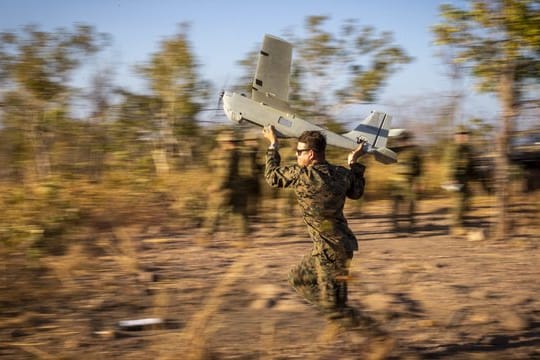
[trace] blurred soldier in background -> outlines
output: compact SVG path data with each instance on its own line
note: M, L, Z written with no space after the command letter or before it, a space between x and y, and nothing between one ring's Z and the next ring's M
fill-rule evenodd
M294 226L298 224L298 215L300 215L297 209L297 199L293 189L274 189L278 190L277 197L277 209L276 213L278 222L282 225L282 234L285 235L290 234L291 230L291 226ZM281 153L283 162L288 163L292 163L296 162L296 155L295 151L288 148L289 149L282 149Z
M455 204L453 213L451 233L455 235L463 235L466 233L464 220L465 214L470 209L470 199L472 195L470 183L473 179L474 173L474 156L469 139L469 130L464 126L459 126L456 130L454 136L454 142L450 148L448 160L450 184L446 187L455 193Z
M391 179L392 217L393 226L395 231L406 230L404 231L414 232L416 204L421 187L420 178L422 174L422 159L419 147L414 143L412 133L404 129L395 139L396 143L392 148L398 155L398 161L394 166L394 172Z
M261 183L263 176L264 167L262 162L259 157L259 148L258 135L251 131L246 131L243 135L243 145L240 152L239 174L242 183L242 187L244 191L242 196L245 196L245 207L241 211L244 217L248 227L248 231L251 230L250 225L257 220L261 195Z
M239 242L244 241L243 237L248 234L248 225L245 218L242 213L242 209L245 208L245 196L242 196L243 189L239 176L239 159L238 140L232 131L222 131L216 138L217 144L217 148L212 150L209 155L209 165L212 176L211 183L207 190L207 207L204 219L200 242L208 242L219 229L220 225L229 224L228 230L232 230L238 233L240 237Z

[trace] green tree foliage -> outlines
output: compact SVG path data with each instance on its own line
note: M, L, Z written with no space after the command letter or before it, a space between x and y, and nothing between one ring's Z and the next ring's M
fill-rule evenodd
M7 141L5 148L12 156L6 157L7 165L15 176L25 180L42 179L50 175L54 166L51 152L68 120L69 104L73 91L70 81L70 74L83 63L84 59L100 50L106 43L107 39L105 35L96 33L92 27L78 24L73 30L59 29L54 32L43 32L35 26L27 26L20 33L8 32L0 34L0 82L4 90L1 99L2 129Z
M70 116L70 106L76 94L71 77L84 63L91 56L107 45L108 36L97 33L91 26L77 25L72 29L61 28L51 32L42 31L36 26L27 26L16 32L4 32L0 36L0 159L2 196L0 202L2 208L9 208L0 222L0 242L26 248L34 246L45 246L56 249L60 241L59 237L79 220L79 208L73 205L77 200L68 184L77 177L85 177L89 174L91 151L97 147L96 135L102 133L88 122L74 121ZM81 202L89 200L80 197Z
M247 53L243 59L237 61L237 65L239 65L241 69L243 69L241 77L237 82L237 84L233 85L232 90L238 92L247 94L251 94L252 88L253 76L256 70L257 62L259 51L260 45L257 45L257 49L255 49Z
M292 97L297 99L314 110L327 116L324 109L328 109L330 104L368 103L377 101L377 97L389 77L399 69L401 65L411 62L412 58L406 54L405 50L396 45L390 32L383 32L379 33L371 26L361 26L357 20L353 19L345 21L341 26L340 34L334 34L324 29L330 18L326 16L311 16L305 19L305 37L295 40L295 45L298 50L294 73L295 77Z
M200 101L204 99L206 95L205 87L207 83L201 82L197 72L198 66L188 39L187 28L182 28L180 32L174 36L161 42L159 51L153 54L148 64L140 67L140 73L148 80L152 93L161 103L161 109L174 125L177 135L192 135L196 128L195 116L201 108Z
M98 51L101 46L100 41L106 40L105 34L97 35L92 27L85 25L78 25L72 32L62 28L54 32L42 32L35 26L26 26L21 34L10 32L2 33L0 39L0 48L1 80L9 86L13 86L17 89L26 91L36 99L44 102L59 101L70 91L68 80L70 73L79 66L85 57Z
M162 141L159 136L160 124L156 119L161 110L163 105L159 98L151 95L138 94L123 90L117 91L122 99L120 103L115 105L112 115L115 121L110 124L109 129L110 140L109 141L110 151L112 156L110 161L114 161L114 166L118 169L128 172L137 174L146 177L153 173L154 167L147 164L152 162L152 153L156 148L160 148L160 141ZM130 159L138 159L135 161Z
M507 153L509 136L514 126L514 121L524 106L532 101L538 103L539 97L538 86L540 78L540 2L536 0L470 0L468 10L449 5L440 6L440 14L443 22L433 27L437 45L452 48L453 61L469 72L476 78L478 91L495 93L501 103L501 118L497 146L498 155L496 176L499 211L496 233L498 238L504 239L509 231L507 222L508 194L508 179L509 167Z
M309 117L311 121L323 124L335 130L340 128L332 117L332 110L337 105L374 102L390 76L398 70L400 66L411 62L412 58L406 54L405 50L395 44L391 33L387 32L377 33L372 26L360 26L357 20L347 20L341 26L340 32L336 34L326 30L329 16L308 16L305 20L303 37L290 34L285 37L294 45L293 63L291 71L289 101L301 116ZM255 71L258 51L252 51L239 63L247 74L241 78L241 87L247 89L251 87L251 80Z
M202 107L201 102L207 98L208 84L200 80L197 70L199 66L192 51L191 45L188 38L188 26L184 23L176 35L161 42L159 50L152 55L148 63L139 67L139 72L148 81L152 96L156 99L155 103L159 105L159 110L154 115L153 120L158 127L157 138L157 151L163 151L168 163L170 157L180 155L183 163L191 158L194 145L193 139L199 134L199 127L196 119L196 115Z

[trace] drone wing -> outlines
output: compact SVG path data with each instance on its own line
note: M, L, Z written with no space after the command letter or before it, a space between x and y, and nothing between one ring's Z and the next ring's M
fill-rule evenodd
M269 35L265 35L262 47L259 53L258 61L255 76L253 80L252 91L252 99L283 111L290 112L290 107L288 103L289 81L292 57L292 45L282 39Z

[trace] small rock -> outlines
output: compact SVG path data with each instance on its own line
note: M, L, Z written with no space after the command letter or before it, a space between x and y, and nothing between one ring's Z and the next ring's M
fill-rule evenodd
M496 315L497 319L502 327L506 330L513 331L520 331L528 329L528 322L524 319L517 313L508 311L498 312Z
M154 282L158 280L158 277L156 273L146 271L142 271L138 273L137 276L138 281L147 283L148 282Z
M117 325L120 329L130 331L135 331L153 329L164 329L162 328L171 329L180 328L180 323L176 320L172 319L150 318L141 318L143 319L127 320L119 321Z
M275 306L277 302L273 299L258 299L254 301L253 301L250 306L251 309L260 310L267 309L271 308Z
M487 294L486 290L482 289L475 289L469 293L469 296L474 299L483 300L481 299L486 299L488 294Z
M142 318L144 319L129 320L119 321L118 326L121 330L130 331L138 331L150 329L162 328L165 323L163 319L157 318Z
M486 239L486 235L484 230L482 229L475 229L477 230L472 230L467 232L467 240L470 241L483 241Z
M393 297L385 294L370 294L363 298L362 301L366 306L376 311L381 310L387 309L393 301Z
M491 318L489 314L485 313L477 313L473 314L468 318L471 322L479 324L484 324L490 322Z
M415 343L419 343L428 341L432 340L433 336L433 335L427 332L416 332L409 335L411 341Z
M92 334L93 336L104 339L110 339L114 337L114 332L109 330L103 330L101 331L94 331Z
M418 327L424 327L422 328L431 327L435 326L435 322L433 320L429 319L418 320L417 323Z

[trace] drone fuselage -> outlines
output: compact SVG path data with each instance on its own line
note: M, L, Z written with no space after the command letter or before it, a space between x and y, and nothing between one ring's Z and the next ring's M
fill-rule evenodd
M247 97L237 93L225 92L223 99L223 106L226 116L232 121L239 123L248 122L261 127L268 125L273 125L279 137L286 138L298 138L304 131L315 130L320 131L326 136L327 144L347 149L353 149L358 146L358 142L354 140L341 135L297 117L294 113L287 113L280 110L255 101Z

